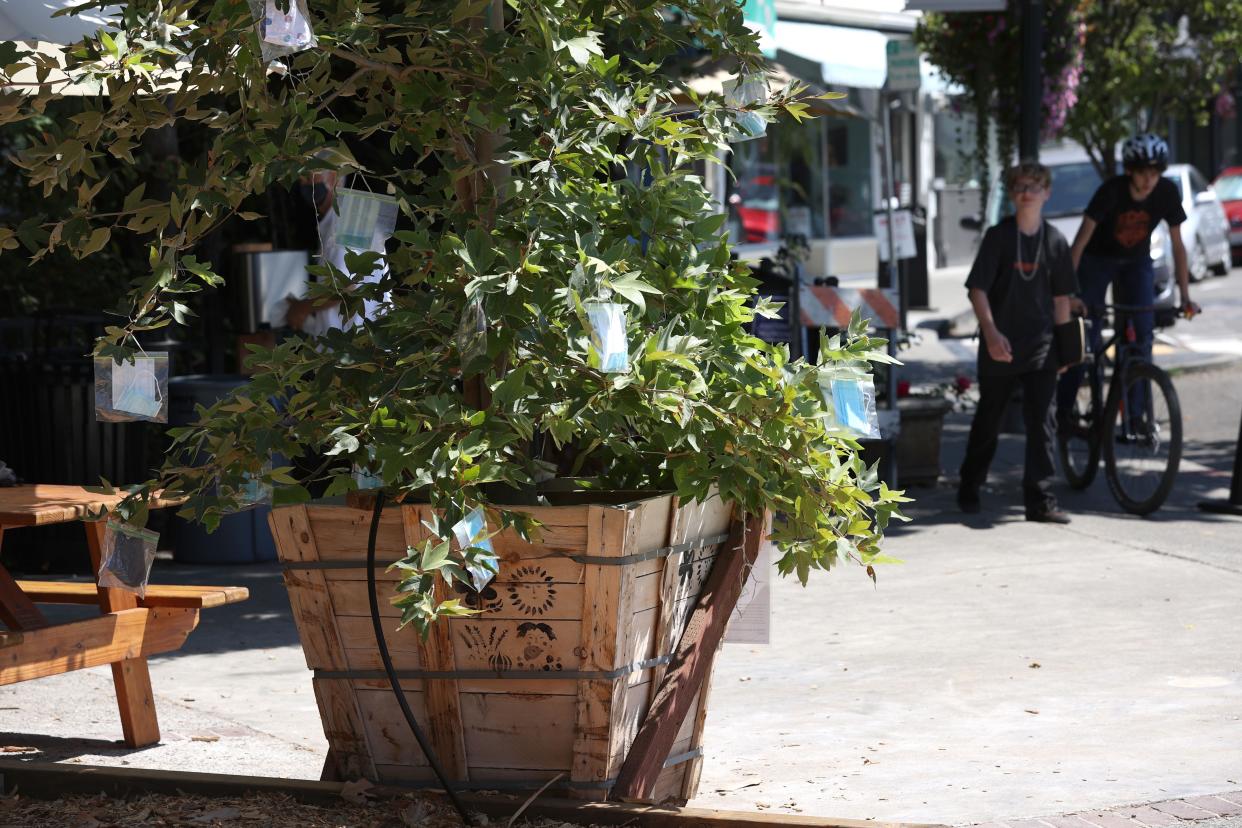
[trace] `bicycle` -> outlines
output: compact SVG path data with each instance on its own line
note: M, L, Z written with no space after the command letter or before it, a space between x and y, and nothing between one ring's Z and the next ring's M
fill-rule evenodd
M1172 489L1182 455L1183 427L1179 400L1169 374L1146 359L1137 344L1132 314L1155 311L1151 306L1105 305L1100 310L1114 314L1113 333L1103 347L1087 359L1071 411L1058 413L1057 441L1063 472L1072 489L1085 489L1095 480L1102 454L1108 486L1121 508L1133 514L1146 516L1160 507ZM1107 397L1104 392L1104 378L1108 374Z

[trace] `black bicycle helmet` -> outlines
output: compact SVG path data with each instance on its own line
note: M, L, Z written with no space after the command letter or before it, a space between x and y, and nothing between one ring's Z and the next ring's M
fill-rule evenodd
M1167 168L1169 157L1169 150L1167 142L1159 136L1151 133L1145 133L1131 137L1124 142L1122 148L1122 155L1123 165L1128 168L1135 167L1155 167L1163 170Z

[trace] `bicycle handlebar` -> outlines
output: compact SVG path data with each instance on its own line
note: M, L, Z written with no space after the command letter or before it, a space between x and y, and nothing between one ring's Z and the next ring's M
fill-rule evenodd
M1119 311L1123 313L1142 313L1159 311L1166 308L1152 305L1103 304L1103 305L1094 306L1090 309L1096 313L1101 313L1107 311ZM1176 316L1188 318L1186 308L1178 306L1172 308Z

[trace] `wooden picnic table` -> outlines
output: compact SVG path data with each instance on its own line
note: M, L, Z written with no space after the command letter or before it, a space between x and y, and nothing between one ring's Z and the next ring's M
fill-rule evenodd
M17 581L0 563L0 618L10 631L0 633L0 686L93 666L111 665L125 744L139 748L159 741L159 731L147 661L148 656L179 649L198 622L200 609L245 600L249 592L243 587L149 586L141 599L133 592L81 582ZM98 581L106 520L91 520L91 515L120 503L124 494L100 495L76 486L37 484L0 488L0 543L6 529L83 521L95 577ZM38 607L39 603L99 604L100 616L52 625ZM155 498L152 508L176 505L177 501Z

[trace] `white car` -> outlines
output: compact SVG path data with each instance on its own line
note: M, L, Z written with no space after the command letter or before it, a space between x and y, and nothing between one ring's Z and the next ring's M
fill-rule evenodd
M1198 281L1207 276L1209 269L1219 275L1226 275L1232 267L1232 253L1229 235L1230 229L1225 210L1213 187L1193 166L1186 164L1173 164L1163 174L1178 186L1187 220L1182 226L1182 238L1187 250L1189 273L1192 281ZM1167 266L1172 269L1171 251L1166 252Z

